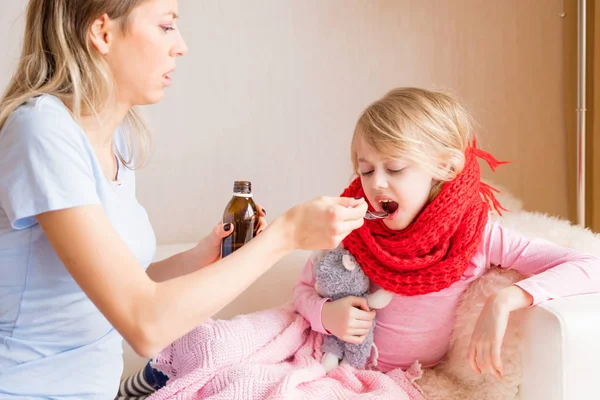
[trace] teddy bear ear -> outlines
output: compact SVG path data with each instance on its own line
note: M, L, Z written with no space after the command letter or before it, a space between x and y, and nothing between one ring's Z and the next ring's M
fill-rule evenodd
M353 261L351 255L347 254L342 256L342 263L345 268L349 271L352 271L356 269L357 267L357 263Z

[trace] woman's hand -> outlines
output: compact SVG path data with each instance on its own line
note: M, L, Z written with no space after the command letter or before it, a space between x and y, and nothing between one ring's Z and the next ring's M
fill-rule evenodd
M507 327L509 316L512 311L530 306L533 301L532 296L519 287L513 285L502 290L497 293L490 296L486 302L475 325L467 355L467 360L474 372L478 374L485 373L489 373L500 380L502 378L503 370L501 358L501 348Z
M232 224L223 224L222 222L214 226L212 231L197 244L194 250L198 268L196 269L202 268L215 262L220 258L221 250L221 244L223 239L232 234L234 227ZM259 218L256 230L256 235L260 234L268 225L264 208L257 204Z
M259 213L259 218L256 230L256 236L266 229L268 225L268 223L266 219L266 212L264 208L258 204L257 203L258 215Z
M363 199L356 199L341 197L320 197L311 201L296 206L286 212L282 217L275 221L271 225L285 224L286 229L281 229L288 234L287 239L292 249L317 250L335 248L349 233L363 225L364 221L364 216L367 210L367 202Z

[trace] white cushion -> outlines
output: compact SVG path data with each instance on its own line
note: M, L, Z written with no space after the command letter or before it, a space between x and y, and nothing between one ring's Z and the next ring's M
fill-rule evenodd
M597 361L600 357L600 294L592 294L564 298L547 302L529 310L522 347L523 373L523 383L521 387L521 398L528 400L554 400L593 399L598 398L598 382Z

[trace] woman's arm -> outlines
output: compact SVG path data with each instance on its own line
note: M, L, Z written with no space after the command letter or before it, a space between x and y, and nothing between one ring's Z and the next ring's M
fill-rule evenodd
M218 223L209 234L205 237L193 248L165 259L150 264L146 271L150 278L156 282L165 281L180 276L186 275L215 262L220 258L221 244L223 239L233 233L234 226L231 224ZM256 231L258 236L268 225L264 209L259 205L257 205L259 217Z
M198 246L195 247L162 260L151 263L146 270L147 275L155 282L161 282L181 276L187 275L203 267L200 263L199 260L201 256L198 250Z
M224 259L192 273L162 282L155 282L147 275L125 243L115 231L99 205L77 207L40 214L37 218L51 244L71 275L98 308L139 354L148 357L154 355L164 347L213 315L235 298L282 257L296 248L307 249L334 248L351 231L362 225L367 204L362 200L339 198L320 198L291 209L245 246Z

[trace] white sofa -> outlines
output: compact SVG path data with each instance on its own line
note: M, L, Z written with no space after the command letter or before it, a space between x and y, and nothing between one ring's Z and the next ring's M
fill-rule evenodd
M600 358L600 294L592 294L546 302L534 308L526 310L524 337L522 344L523 381L519 389L519 398L525 400L583 400L600 398L600 389L596 385L597 373L596 360ZM291 298L291 290L308 256L308 252L298 251L284 258L235 300L215 316L226 319L238 314L247 313L281 304ZM541 229L551 235L568 228L566 222L553 220L533 214L525 219L535 225L536 229L523 229L531 233ZM126 343L124 347L125 376L141 367L146 361L133 353ZM193 246L193 244L174 244L158 246L156 259L162 259ZM596 256L600 251L600 238L587 232L585 250L594 247ZM516 227L524 223L522 217L506 224ZM567 241L566 245L577 248L576 242L573 246ZM559 232L559 238L565 236Z

